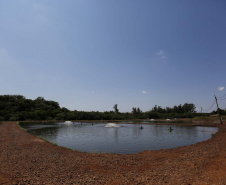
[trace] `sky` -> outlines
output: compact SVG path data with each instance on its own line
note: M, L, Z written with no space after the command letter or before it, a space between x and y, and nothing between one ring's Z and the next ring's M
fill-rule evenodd
M42 96L47 100L57 101L61 107L65 107L70 110L89 111L111 111L116 103L120 112L131 112L132 107L138 107L143 111L151 110L155 105L166 107L187 103L194 103L198 111L209 112L216 109L216 105L210 107L214 101L214 94L219 98L219 107L225 110L226 106L226 49L226 0L169 0L69 0L65 1L53 0L0 0L0 95L11 94L20 94L32 100Z

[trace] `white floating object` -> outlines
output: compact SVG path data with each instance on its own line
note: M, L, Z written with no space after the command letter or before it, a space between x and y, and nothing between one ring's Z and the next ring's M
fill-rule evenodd
M171 119L166 119L166 121L171 121Z
M118 124L114 123L108 123L104 126L107 127L120 127Z
M72 124L74 122L68 121L63 122L68 125Z
M150 119L150 121L155 121L155 119Z

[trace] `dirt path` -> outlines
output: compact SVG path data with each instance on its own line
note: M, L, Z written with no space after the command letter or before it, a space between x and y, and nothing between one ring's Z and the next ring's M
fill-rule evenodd
M216 134L213 138L207 141L193 145L169 150L149 151L131 155L107 154L90 154L71 150L53 145L38 138L20 129L15 122L6 122L0 125L0 184L82 184L172 184L174 185L179 184L218 184L222 185L226 184L226 124L220 127L220 133Z

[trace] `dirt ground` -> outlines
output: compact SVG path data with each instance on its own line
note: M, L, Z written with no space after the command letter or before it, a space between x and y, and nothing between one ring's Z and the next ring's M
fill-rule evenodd
M117 154L92 154L75 151L54 145L44 141L24 131L17 126L16 122L5 122L0 125L0 184L51 184L55 185L60 184L107 184L111 185L124 184L170 184L175 185L187 184L202 185L207 184L211 185L215 184L226 185L226 124L218 125L220 130L215 136L208 140L194 145L182 147L174 149L142 152L138 154L123 155Z

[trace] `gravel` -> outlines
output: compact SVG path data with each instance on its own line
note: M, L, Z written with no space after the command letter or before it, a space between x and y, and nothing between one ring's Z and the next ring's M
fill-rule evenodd
M80 152L57 146L42 140L30 134L19 128L15 122L5 122L0 125L0 184L50 184L58 185L59 184L107 184L111 185L122 184L171 184L175 185L202 184L218 184L222 185L226 184L226 124L218 125L220 131L210 139L206 141L192 145L174 149L153 151L145 151L138 154L130 154L126 155L114 154L104 154Z

